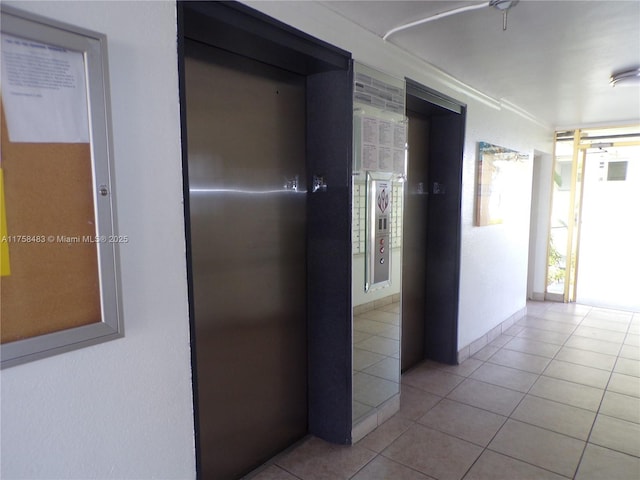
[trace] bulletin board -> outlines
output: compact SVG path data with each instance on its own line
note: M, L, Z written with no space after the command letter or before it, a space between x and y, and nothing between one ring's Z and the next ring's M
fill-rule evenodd
M2 258L3 265L8 265L8 274L0 276L0 336L1 344L101 321L99 279L96 244L92 240L96 237L90 147L89 143L16 143L10 142L3 108L1 136L2 147L0 165L3 173L5 229L0 240L8 251Z
M128 237L117 234L112 180L113 172L108 103L108 73L106 61L106 36L2 6L1 49L0 203L0 348L3 368L119 337L123 334L118 268L119 244L128 242Z

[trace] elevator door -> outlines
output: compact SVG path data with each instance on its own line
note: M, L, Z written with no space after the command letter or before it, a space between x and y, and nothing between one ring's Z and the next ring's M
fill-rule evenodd
M462 167L464 136L465 107L453 100L428 90L407 78L408 152L406 214L403 223L402 337L401 368L403 372L424 358L451 364L457 363L457 333L460 263L460 235Z
M187 41L185 47L185 82L187 122L190 218L195 337L200 478L207 479L238 478L307 433L306 249L305 136L305 81L304 77L211 47Z
M429 127L430 121L426 116L408 110L408 167L404 216L402 282L402 356L401 371L405 371L425 358L425 325L426 265L428 184L427 174L429 157Z

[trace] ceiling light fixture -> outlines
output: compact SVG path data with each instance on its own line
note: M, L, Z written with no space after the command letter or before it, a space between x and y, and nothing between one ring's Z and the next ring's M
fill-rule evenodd
M618 72L612 74L610 78L610 83L612 87L619 86L640 86L640 66L635 68Z
M509 10L519 2L519 0L491 0L478 4L474 4L443 12L393 28L383 35L383 39L387 40L389 36L406 29L436 20L457 14L469 11L486 8L487 7L493 7L503 12L503 31L507 29L507 14Z

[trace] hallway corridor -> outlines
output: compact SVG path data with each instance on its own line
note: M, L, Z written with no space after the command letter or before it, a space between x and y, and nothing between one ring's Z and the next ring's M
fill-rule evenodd
M530 302L527 307L527 315L488 345L456 367L425 361L402 376L400 411L354 446L332 445L313 437L309 437L272 460L248 477L257 480L375 479L396 480L480 480L596 479L637 480L640 476L640 314L569 304Z

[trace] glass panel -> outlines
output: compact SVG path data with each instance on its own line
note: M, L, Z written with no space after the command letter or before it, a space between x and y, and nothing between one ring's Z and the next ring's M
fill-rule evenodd
M565 296L565 280L567 264L567 248L569 236L569 216L571 200L571 192L573 149L573 137L563 137L568 139L556 142L556 155L553 182L553 197L550 228L547 279L547 293Z

